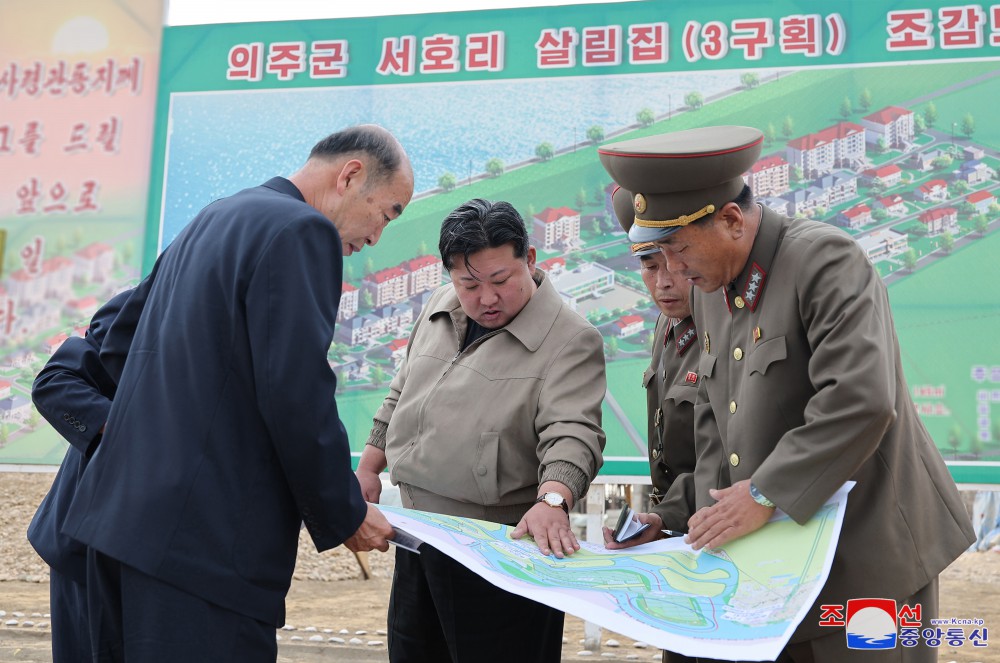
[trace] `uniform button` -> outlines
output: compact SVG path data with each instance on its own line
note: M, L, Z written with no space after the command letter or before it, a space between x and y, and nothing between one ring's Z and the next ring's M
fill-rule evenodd
M67 413L64 413L63 415L63 419L66 421L68 421L70 417L71 416Z
M482 465L477 468L477 474L480 476L485 476L487 473L487 467Z
M734 300L734 303L738 309L743 309L745 305L745 303L744 299L740 296L736 296Z
M743 357L743 352L741 348L738 347L734 349L733 354L734 358L738 361L742 359Z
M729 409L731 414L735 414L735 413L737 409L737 405L735 401L731 401L729 407Z
M730 455L729 460L730 464L734 467L738 466L740 462L740 458L738 454L734 452Z
M81 424L79 428L80 432L85 432L87 429L86 425L82 424Z

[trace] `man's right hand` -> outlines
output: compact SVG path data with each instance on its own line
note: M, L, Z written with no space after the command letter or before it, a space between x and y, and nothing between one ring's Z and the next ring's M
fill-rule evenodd
M388 541L393 538L394 534L392 527L382 513L373 504L368 503L366 517L356 532L343 543L352 552L362 552L377 549L383 552L387 552L389 545Z
M360 485L363 497L368 502L374 504L379 503L382 486L380 475L387 466L387 460L384 451L372 445L366 445L363 451L355 473Z
M382 487L382 483L378 473L363 469L359 466L355 473L361 488L362 495L367 502L374 504L379 504Z
M606 549L611 550L620 550L629 548L654 541L663 537L662 529L664 525L660 515L653 513L636 513L635 515L639 522L650 525L644 531L634 538L624 542L618 542L614 540L612 529L603 526L603 533Z

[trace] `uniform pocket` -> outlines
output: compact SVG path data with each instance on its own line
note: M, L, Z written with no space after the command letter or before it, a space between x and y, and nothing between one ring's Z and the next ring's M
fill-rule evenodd
M707 353L703 353L699 360L698 372L701 377L710 378L713 373L717 358L714 356Z
M647 368L643 375L642 384L645 389L649 389L651 381L656 375L656 370L653 367Z
M765 375L770 365L777 361L781 361L787 358L786 342L784 337L777 337L761 343L747 358L748 366L748 370L751 374L755 372Z
M482 504L487 505L498 504L500 499L499 480L499 432L486 432L481 434L476 454L476 460L472 469L475 481L482 498Z
M672 400L676 403L685 403L694 404L698 393L698 389L695 385L683 384L674 384L669 387L665 395L665 399Z

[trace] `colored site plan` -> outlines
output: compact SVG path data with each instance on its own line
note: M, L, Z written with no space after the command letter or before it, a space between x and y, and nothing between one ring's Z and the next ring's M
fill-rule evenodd
M431 545L504 590L535 600L650 645L688 655L720 659L769 660L776 658L816 598L828 576L842 523L849 486L843 487L802 527L780 512L760 530L712 551L694 551L679 538L667 539L620 551L608 551L600 544L581 542L581 550L565 559L542 555L530 538L511 540L510 526L389 506L379 506L393 525Z

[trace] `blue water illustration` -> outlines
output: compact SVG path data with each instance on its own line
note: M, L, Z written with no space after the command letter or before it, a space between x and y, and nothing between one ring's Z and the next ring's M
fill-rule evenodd
M488 159L497 157L509 165L532 158L539 143L550 142L555 149L587 144L587 129L597 124L606 134L635 123L637 113L647 107L660 117L679 109L688 93L696 91L707 100L711 95L740 87L740 71L677 73L376 86L172 94L171 100L166 167L163 194L163 246L167 245L203 206L218 198L258 184L275 175L287 175L297 170L317 139L347 125L376 122L398 136L413 161L417 192L435 189L439 177L448 171L460 179L481 174ZM761 80L773 72L758 70Z
M782 636L787 626L787 613L752 624L733 619L729 613L740 583L750 581L732 561L721 555L679 553L631 557L630 553L596 555L584 549L575 554L571 560L559 560L524 554L533 545L511 540L508 535L510 527L480 528L477 520L456 519L393 507L381 508L436 526L490 569L500 573L510 580L535 586L541 590L597 592L608 597L622 612L638 622L682 636L713 637L747 642ZM774 609L774 595L760 594L761 609ZM671 577L683 578L683 588L672 586ZM665 572L669 566L680 573L676 576ZM699 584L706 586L704 593L697 589Z
M895 632L876 637L874 637L866 634L847 632L847 645L849 649L858 649L877 650L892 649L896 647L897 635Z

